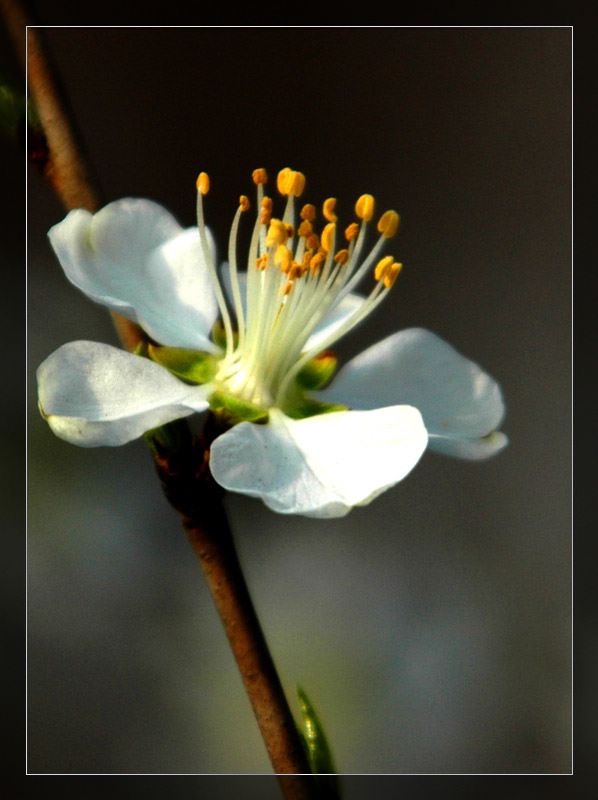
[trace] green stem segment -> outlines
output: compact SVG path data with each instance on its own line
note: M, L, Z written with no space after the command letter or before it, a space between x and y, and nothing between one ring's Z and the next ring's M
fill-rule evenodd
M200 563L227 634L269 755L286 800L316 800L317 789L303 748L250 597L236 553L222 503L222 490L214 483L207 466L210 436L199 442L193 439L186 423L180 421L178 425L179 447L173 452L154 441L154 459L167 497L181 515L183 525ZM99 193L93 185L91 168L74 133L74 125L67 113L43 47L39 29L26 28L28 21L19 0L0 0L0 9L23 66L27 68L29 87L47 143L47 157L41 167L43 174L67 210L80 207L94 212L100 205ZM121 316L113 314L119 336L126 349L133 350L144 337L141 329Z

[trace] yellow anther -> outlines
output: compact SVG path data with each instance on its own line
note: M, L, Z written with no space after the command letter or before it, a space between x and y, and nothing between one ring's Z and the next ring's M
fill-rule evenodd
M336 224L333 222L331 222L326 225L321 234L321 248L326 252L330 252L333 247L336 228Z
M270 197L265 196L262 201L261 205L260 222L262 224L267 225L270 223L272 211L272 201Z
M267 183L268 177L266 170L263 168L255 168L252 173L252 179L255 184L258 185Z
M256 259L256 268L261 271L265 270L268 264L268 256L264 254L265 255L263 255Z
M365 221L369 221L373 217L375 206L375 201L372 195L364 194L357 199L355 206L355 212L357 216Z
M284 195L289 195L291 194L297 197L301 195L305 186L305 177L302 172L295 171L287 167L280 171L277 178L277 187L279 192Z
M328 222L337 222L337 217L334 212L337 200L334 198L328 198L324 201L322 210L325 218Z
M306 237L310 236L313 232L313 227L311 223L307 220L303 220L300 224L298 230L298 235L301 237Z
M305 204L300 212L300 219L312 222L316 219L316 209L314 205L310 204Z
M302 264L300 264L297 262L292 262L288 274L289 279L294 281L303 277L306 271Z
M290 175L292 174L292 170L288 167L279 171L277 178L277 188L279 192L284 195L288 195L289 191Z
M294 227L290 224L286 224L285 226L287 234L287 235L290 239L294 234Z
M242 212L246 212L250 207L250 203L248 197L245 195L241 195L239 199L239 205Z
M277 266L279 266L283 273L288 273L292 264L292 252L283 244L279 244L274 255L274 261Z
M196 186L199 193L205 195L209 192L210 186L210 180L208 174L204 172L200 172L197 178L196 182Z
M379 281L383 280L389 267L392 265L394 260L393 257L389 255L382 258L378 263L375 268L374 273L375 280Z
M348 242L353 241L357 236L359 231L359 227L358 223L352 222L345 230L345 237Z
M285 224L280 220L276 219L272 219L270 223L265 242L268 247L275 245L284 245L288 238Z
M392 238L398 230L400 218L398 213L393 210L388 210L382 214L378 222L377 227L378 231L386 238Z
M289 183L289 194L293 194L295 197L299 197L303 193L305 186L306 179L304 174L298 171L292 171L292 177Z
M309 266L312 272L318 273L326 258L323 252L318 252L310 259Z
M385 275L383 279L385 288L390 289L394 284L398 276L402 269L403 264L394 262L387 270Z
M317 234L313 233L307 238L306 243L307 247L312 250L317 250L320 245L320 240Z
M347 249L340 249L334 257L334 261L339 264L343 266L347 263L349 258L349 254Z

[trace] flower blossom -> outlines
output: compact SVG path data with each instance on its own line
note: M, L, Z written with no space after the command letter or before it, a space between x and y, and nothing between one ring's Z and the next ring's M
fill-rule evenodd
M266 171L254 170L257 211L244 272L238 270L238 228L251 203L241 195L229 236L228 261L218 270L211 235L204 224L203 198L209 189L209 177L202 172L197 181L197 227L183 230L167 210L150 200L128 199L113 202L95 214L76 209L49 231L49 238L68 279L93 300L140 324L150 341L142 352L132 354L106 344L83 341L67 343L47 358L38 369L40 410L57 436L80 446L120 445L179 418L211 409L230 425L211 445L209 465L215 481L227 489L262 499L273 511L334 518L370 501L409 474L426 448L473 460L491 456L507 444L506 436L496 431L505 413L500 388L492 378L433 333L416 327L391 335L347 363L333 379L337 361L329 348L376 309L391 290L402 266L382 250L398 229L399 215L387 210L377 221L378 238L369 253L365 253L366 232L374 219L375 199L363 194L355 204L356 221L340 231L333 197L322 203L323 225L316 225L317 209L310 203L295 209L306 182L302 173L286 168L278 174L277 189L286 200L281 218L273 217L273 200L265 194ZM373 287L366 298L353 291L368 274L374 277Z

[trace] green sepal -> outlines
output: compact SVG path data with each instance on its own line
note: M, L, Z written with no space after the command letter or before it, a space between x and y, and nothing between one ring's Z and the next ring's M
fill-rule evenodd
M244 421L257 423L260 422L267 422L268 418L268 410L255 404L240 399L233 395L220 391L216 391L208 398L212 411L219 416L229 425L234 425Z
M299 386L306 390L315 390L320 389L328 383L336 371L338 360L335 354L331 351L324 351L307 363L301 370L297 376L296 380Z
M149 343L146 350L149 358L167 369L173 374L183 380L193 384L202 384L207 383L213 379L218 369L218 360L209 353L182 348L155 346Z
M286 404L283 410L286 415L294 419L303 419L313 416L347 410L347 407L341 404L330 403L316 400L305 396L299 396L292 401Z
M319 795L327 800L338 800L340 796L340 789L333 758L322 724L314 707L302 687L297 687L297 692L304 730L299 730L300 736L304 744L311 770L318 781Z

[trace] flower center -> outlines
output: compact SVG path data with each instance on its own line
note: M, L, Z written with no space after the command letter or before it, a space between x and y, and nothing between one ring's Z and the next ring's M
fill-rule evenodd
M391 210L382 214L377 223L379 238L369 253L362 257L367 225L374 216L375 200L370 194L361 195L354 206L357 219L345 229L339 248L335 198L327 198L322 205L323 225L317 229L315 206L304 204L296 217L295 200L304 192L305 176L287 167L278 173L277 188L286 201L282 218L273 217L273 201L263 191L268 179L265 169L255 169L252 175L257 191L257 213L248 253L246 275L239 274L237 263L237 236L241 215L251 207L248 198L242 194L230 231L228 253L228 273L220 280L208 243L203 214L203 197L209 190L209 177L202 171L197 180L197 219L203 254L211 274L224 328L226 343L224 355L214 381L217 387L246 401L266 408L276 406L283 408L295 390L295 378L309 362L368 316L387 295L402 267L389 255L378 261L373 271L376 282L368 297L358 304L346 298L373 265L386 241L394 236L398 228L399 215ZM236 336L222 285L227 286L236 321ZM328 319L330 324L317 339L309 339Z

